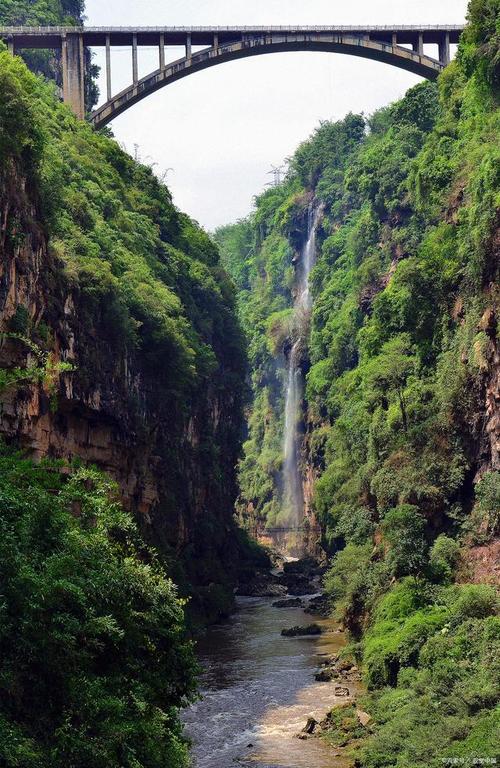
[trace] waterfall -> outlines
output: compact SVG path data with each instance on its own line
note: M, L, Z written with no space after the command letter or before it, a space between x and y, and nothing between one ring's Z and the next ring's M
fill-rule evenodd
M286 385L283 477L284 497L284 515L287 526L296 527L300 525L303 519L304 503L300 465L300 450L299 427L302 417L303 379L301 367L301 353L307 338L312 302L309 283L310 273L314 265L316 253L316 232L321 209L315 209L311 203L308 213L308 223L307 240L302 250L297 273L297 289L294 303L292 325L294 342L289 355Z

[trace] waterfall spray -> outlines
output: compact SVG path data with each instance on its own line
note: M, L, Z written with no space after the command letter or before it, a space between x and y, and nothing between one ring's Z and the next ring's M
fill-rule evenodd
M300 526L304 512L304 502L300 464L300 452L299 425L302 418L301 408L304 382L301 367L301 351L307 336L312 303L309 282L310 273L314 265L316 253L316 232L321 209L316 209L311 205L308 212L308 225L307 240L302 250L298 272L297 291L293 310L293 324L295 340L289 355L286 385L283 480L284 488L284 510L287 525L294 528Z

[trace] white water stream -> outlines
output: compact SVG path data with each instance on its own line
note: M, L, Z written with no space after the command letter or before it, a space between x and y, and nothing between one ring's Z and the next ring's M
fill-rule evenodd
M285 409L284 454L283 479L284 487L284 525L295 528L301 525L304 511L304 503L300 465L300 447L299 426L302 419L303 377L301 366L301 353L307 337L312 306L312 299L309 282L310 274L315 262L316 254L316 233L321 211L311 205L308 214L308 225L307 240L302 250L298 271L297 290L293 311L292 324L295 339L288 360Z

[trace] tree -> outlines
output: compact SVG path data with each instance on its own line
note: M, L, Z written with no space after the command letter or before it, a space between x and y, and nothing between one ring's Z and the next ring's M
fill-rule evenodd
M427 563L428 545L425 536L425 520L416 506L408 504L403 504L388 511L382 523L382 531L389 545L388 560L394 576L399 577L410 575L417 577L422 574Z
M391 339L383 345L380 354L368 361L363 368L363 376L368 396L375 395L375 399L384 403L392 391L396 394L401 412L404 431L408 431L408 420L405 396L405 390L409 377L416 369L416 359L413 354L408 334L402 334Z

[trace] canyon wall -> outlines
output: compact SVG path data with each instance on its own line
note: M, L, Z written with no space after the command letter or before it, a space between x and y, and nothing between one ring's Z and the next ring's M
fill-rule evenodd
M134 163L108 138L97 136L53 101L48 108L61 110L58 120L67 124L52 137L51 155L45 145L39 158L17 156L15 151L4 153L0 183L0 366L12 380L1 392L0 433L4 440L19 446L37 461L46 458L92 463L115 478L126 506L135 512L146 539L158 548L185 593L196 592L195 607L213 617L230 606L233 584L244 554L233 519L237 462L241 435L244 364L241 336L235 316L233 289L218 263L217 249L197 226L173 207L167 190L161 187L149 168ZM23 129L29 114L36 127L45 114L35 78L29 80L34 103L24 104L16 120ZM22 65L4 55L4 81L27 76ZM50 174L64 158L69 163L60 176L45 188L43 174ZM71 157L73 140L78 144L78 157ZM56 183L56 201L48 200Z

